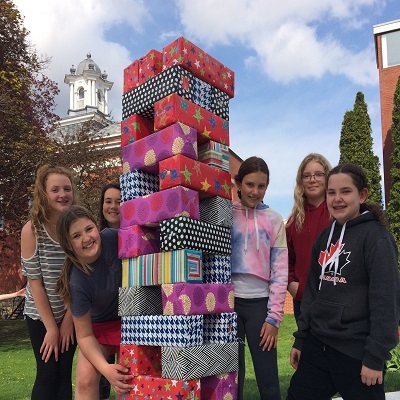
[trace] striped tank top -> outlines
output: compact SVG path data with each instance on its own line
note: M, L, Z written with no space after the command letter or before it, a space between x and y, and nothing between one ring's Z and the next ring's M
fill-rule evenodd
M35 253L31 258L27 259L21 258L22 268L22 275L32 280L41 279L43 283L55 321L59 323L62 319L66 311L64 304L56 289L57 282L60 276L63 263L65 259L65 254L58 243L49 236L44 226L42 226L42 231L38 232L36 239L37 240ZM24 314L35 320L41 320L34 301L29 283L27 283L26 292Z

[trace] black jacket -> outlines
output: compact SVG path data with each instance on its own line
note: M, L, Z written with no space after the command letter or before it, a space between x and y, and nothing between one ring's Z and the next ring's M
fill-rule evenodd
M302 342L308 331L324 343L349 356L362 361L363 365L375 370L382 370L385 362L390 359L390 350L394 348L398 342L398 324L400 316L400 283L397 247L392 235L375 218L372 212L367 212L346 223L341 246L339 240L343 226L334 222L333 235L327 248L327 242L331 231L330 227L321 232L313 246L312 261L301 305L301 315L299 319L299 330L295 334L295 348L301 350ZM339 256L338 262L335 267L335 257L331 255L336 251ZM325 257L325 271L322 277L323 263Z

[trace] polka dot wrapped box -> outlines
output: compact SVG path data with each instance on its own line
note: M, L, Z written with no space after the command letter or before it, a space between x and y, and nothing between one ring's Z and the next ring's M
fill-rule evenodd
M234 286L231 284L213 284L177 283L175 284L165 284L161 285L162 302L163 312L164 315L183 315L210 314L229 313L234 311Z

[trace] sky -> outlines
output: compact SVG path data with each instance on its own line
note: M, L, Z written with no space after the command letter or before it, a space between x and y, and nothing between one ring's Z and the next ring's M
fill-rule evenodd
M293 204L293 192L297 169L302 159L311 152L322 153L335 167L339 160L339 145L341 126L345 111L352 110L357 92L364 92L372 125L375 154L382 160L381 124L378 77L374 47L373 26L400 18L399 0L286 0L276 1L254 0L86 0L80 3L62 0L13 0L24 19L24 25L30 32L30 39L39 53L52 58L46 73L59 87L56 112L62 117L66 116L69 103L69 88L63 79L73 65L77 66L90 52L93 59L114 84L109 94L109 108L115 121L121 121L122 103L123 69L152 49L159 50L182 35L235 72L235 97L229 101L230 125L230 148L243 159L255 155L264 158L270 168L270 183L264 201L285 218L289 215Z

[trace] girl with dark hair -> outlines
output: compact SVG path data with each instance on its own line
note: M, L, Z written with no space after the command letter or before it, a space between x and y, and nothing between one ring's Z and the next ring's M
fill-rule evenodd
M239 366L238 399L242 400L245 374L244 342L245 337L250 350L261 400L280 400L281 396L279 384L277 361L277 353L278 329L282 319L288 276L288 262L285 230L282 217L262 202L269 183L269 169L264 160L258 157L250 157L242 163L235 178L240 201L233 203L232 252L231 260L232 274L232 281L235 286L235 310L238 316L238 336L242 342L239 348Z
M287 400L326 400L339 392L344 399L385 399L383 372L385 362L391 358L390 352L398 343L398 325L400 306L400 290L397 247L392 235L386 228L386 222L380 207L366 203L368 192L367 178L361 168L353 164L340 164L329 173L327 183L327 206L335 222L319 235L313 247L312 262L303 297L300 317L294 343L290 356L291 364L296 370L291 380Z
M106 227L119 229L120 224L120 213L121 191L119 183L109 183L104 186L101 192L100 201L99 211L100 231Z
M118 289L122 280L121 260L118 259L118 233L117 229L105 228L100 232L94 217L86 208L78 206L73 206L61 215L57 224L57 233L59 237L60 244L66 255L61 277L58 284L58 289L66 304L70 306L76 331L79 348L76 369L76 383L75 400L91 400L99 398L99 386L100 374L104 375L114 388L117 393L122 394L133 387L125 383L133 375L125 375L129 370L118 364L109 364L106 357L116 352L120 343L120 332L121 326L118 314Z

